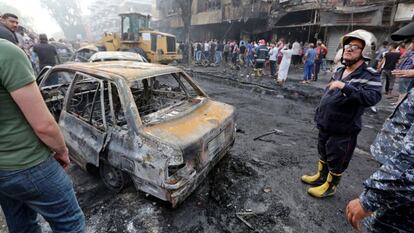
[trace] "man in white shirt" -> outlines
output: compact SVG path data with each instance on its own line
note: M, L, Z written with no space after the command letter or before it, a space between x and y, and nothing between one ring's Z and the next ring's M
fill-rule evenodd
M210 45L208 41L205 41L204 46L204 54L206 59L209 59L210 55L209 57L210 48Z
M276 73L277 57L279 50L275 45L275 44L272 43L271 45L271 49L269 51L269 57L270 67L271 77L275 77Z
M295 41L292 45L292 60L294 61L292 61L295 66L299 64L300 64L301 59L300 58L300 53L301 47L299 42L297 41Z

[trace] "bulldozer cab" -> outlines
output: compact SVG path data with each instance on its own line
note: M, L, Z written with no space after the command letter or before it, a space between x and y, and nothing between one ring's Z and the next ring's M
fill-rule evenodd
M177 53L176 37L173 35L156 31L150 29L150 22L151 16L138 13L125 13L121 14L121 32L120 51L130 51L138 53L152 63L160 63L167 64L175 60L182 60L182 55Z
M150 26L150 20L151 16L138 13L126 13L124 14L120 14L121 18L121 30L122 40L127 41L138 41L140 36L140 31L145 30L149 30Z

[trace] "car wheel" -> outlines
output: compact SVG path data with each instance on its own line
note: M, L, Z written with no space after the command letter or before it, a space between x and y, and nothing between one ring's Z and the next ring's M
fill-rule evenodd
M116 168L105 162L101 162L100 166L99 167L99 173L102 180L105 186L112 191L117 192L119 192L129 184L129 178L127 174L121 170Z

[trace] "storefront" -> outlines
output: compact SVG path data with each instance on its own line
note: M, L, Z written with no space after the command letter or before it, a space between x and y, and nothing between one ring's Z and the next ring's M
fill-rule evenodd
M324 38L324 33L321 29L319 24L317 21L318 10L311 9L313 10L306 10L291 12L289 12L280 19L275 25L273 30L274 34L278 39L283 38L287 41L290 42L296 41L301 42L311 42L315 43L319 38Z
M400 28L405 25L411 21L414 15L414 3L400 3L397 5L397 9L395 14L393 28L396 29Z
M382 15L384 7L382 6L369 6L367 7L343 7L328 11L321 11L320 16L320 25L326 37L321 37L328 47L327 59L332 61L340 44L340 40L343 35L354 30L363 29L373 32L379 42L384 41L389 33L389 31L382 23Z

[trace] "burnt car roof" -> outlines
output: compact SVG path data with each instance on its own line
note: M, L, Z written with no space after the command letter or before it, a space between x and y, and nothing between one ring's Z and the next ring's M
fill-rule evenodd
M68 69L76 71L83 72L91 74L96 74L100 75L107 74L106 76L110 76L109 79L114 79L113 75L117 75L129 82L146 78L159 75L173 73L182 72L182 70L176 67L165 65L132 61L106 61L108 62L86 63L70 63L58 65L53 68L56 69Z
M114 61L129 61L146 62L145 60L140 54L132 52L122 51L99 51L101 52L97 52L94 54L89 58L89 62Z

